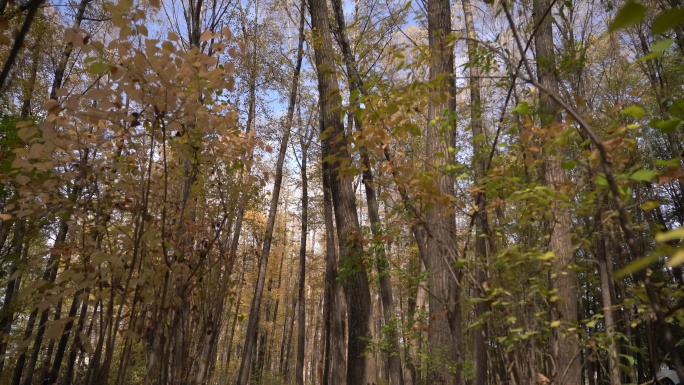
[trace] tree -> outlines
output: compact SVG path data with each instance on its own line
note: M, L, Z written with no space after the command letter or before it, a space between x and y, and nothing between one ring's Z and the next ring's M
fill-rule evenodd
M425 151L434 185L432 208L425 213L425 224L427 232L427 245L426 254L422 256L429 275L430 296L429 301L430 322L428 336L431 356L438 361L428 377L428 381L437 384L451 384L462 383L462 362L461 353L462 347L460 271L453 267L458 247L455 241L455 216L449 203L454 194L453 179L445 172L449 164L455 141L454 115L455 107L455 78L454 71L453 38L451 34L451 11L450 2L443 0L430 0L427 6L430 67L430 80L435 83L428 108L428 126L425 132ZM457 367L455 374L450 369L454 362Z
M343 168L351 163L346 145L347 139L342 122L339 117L341 102L333 54L331 32L327 21L329 13L325 2L316 0L309 3L314 39L313 43L318 81L320 116L320 125L324 173L330 182L340 254L340 275L347 303L348 318L347 383L374 383L376 375L373 359L365 354L370 339L373 322L371 311L370 292L364 259L364 252L359 237L359 224L354 193L349 175Z

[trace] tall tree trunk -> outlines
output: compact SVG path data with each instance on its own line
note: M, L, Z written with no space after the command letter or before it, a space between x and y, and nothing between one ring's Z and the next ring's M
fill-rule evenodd
M351 384L371 384L376 382L374 359L365 353L372 338L373 319L369 283L363 260L363 248L359 238L359 223L354 192L350 176L340 171L340 164L351 163L351 158L347 150L345 130L339 114L342 103L338 85L327 4L324 0L310 0L309 4L314 32L314 46L318 80L322 149L324 173L329 173L338 239L340 247L340 261L347 272L342 278L347 303L349 336L347 350L347 382Z
M300 239L299 262L298 297L299 306L297 316L298 321L297 342L296 381L296 385L304 385L304 368L305 352L306 320L305 291L306 263L308 216L308 187L307 164L307 152L308 148L302 144L301 161L300 168L302 188L301 205L301 230ZM304 23L304 1L302 0L301 6L300 31L300 36L304 36L302 34ZM299 57L301 60L301 45L299 45L300 53Z
M394 309L392 288L386 252L384 246L384 242L380 240L383 233L372 168L368 152L364 145L360 149L363 167L362 178L364 184L368 214L371 225L371 232L374 238L378 239L379 245L376 249L376 266L380 288L383 319L386 326L387 334L385 338L389 344L389 348L386 354L390 385L403 385L403 375L401 365L400 352L396 328L392 326ZM356 60L347 37L346 26L341 0L332 0L333 10L337 24L336 36L342 52L349 79L349 85L350 91L357 91L360 96L364 91L363 82L358 71ZM354 117L354 122L357 131L363 132L361 121ZM358 100L350 100L350 105L357 105Z
M571 240L570 216L568 210L558 202L553 202L551 209L553 221L550 225L550 248L555 254L559 273L552 285L557 289L560 300L557 304L552 316L554 320L561 320L562 326L554 329L552 339L552 356L555 361L555 373L550 373L556 382L570 385L580 385L582 369L579 357L580 349L578 342L569 333L564 333L563 329L576 322L577 316L578 287L576 272L569 266L574 263L574 258ZM552 14L553 0L534 0L533 5L534 19L538 27L534 40L537 57L537 79L549 92L557 92L558 86L555 75L556 67L554 53ZM543 175L545 185L554 190L560 189L566 182L566 175L560 164L561 154L557 153L549 146L549 154L544 158ZM548 94L541 92L539 102L542 127L550 127L559 121L556 104Z
M345 369L347 358L345 352L344 305L342 290L338 282L338 252L335 239L335 232L333 215L332 194L330 184L329 175L324 172L322 177L323 181L323 202L326 239L326 267L325 280L326 284L325 291L327 306L325 318L328 322L325 336L326 352L323 384L336 385L347 385Z
M266 228L261 253L261 261L255 289L255 293L251 303L250 314L245 336L245 341L242 354L243 354L237 384L244 385L248 384L252 356L255 346L251 336L256 333L257 325L257 319L256 315L260 310L262 296L275 221L283 175L283 166L292 124L301 68L303 43L304 39L302 21L300 28L297 57L291 85L287 112L286 123L280 145L276 167L276 172Z
M430 322L428 334L430 354L435 363L428 377L428 382L435 384L463 384L461 355L462 349L461 334L460 271L451 267L458 249L455 240L455 216L452 207L442 207L435 201L434 206L426 212L425 223L428 233L425 263L429 276L429 306ZM429 76L434 85L428 109L428 126L426 130L426 154L434 181L436 201L441 197L454 195L453 179L445 173L445 166L449 165L451 155L450 148L455 147L455 87L453 42L451 38L451 9L449 0L428 0L427 7L430 65ZM449 369L456 365L456 374Z
M488 368L487 357L487 342L488 324L486 320L481 319L488 309L485 292L483 286L487 278L486 266L488 266L489 251L488 246L489 242L488 217L486 210L487 196L484 187L480 187L476 195L475 232L476 238L475 242L476 262L477 267L476 276L478 283L476 288L477 296L483 299L475 304L475 316L480 321L481 327L473 328L473 351L474 383L479 384L486 384ZM482 117L482 110L480 70L477 60L478 58L475 27L472 14L472 6L470 0L462 0L466 32L468 37L467 44L469 63L470 113L472 136L474 176L477 184L482 183L486 173L487 161L486 154L482 152L485 147L484 138L485 138Z
M618 358L619 352L616 337L616 325L613 307L615 290L613 285L612 276L612 270L609 265L613 263L609 255L610 251L607 230L602 221L600 209L595 218L595 222L598 230L597 251L597 256L599 268L599 277L603 309L604 321L606 329L606 334L609 341L608 362L608 377L610 385L621 385L619 362Z

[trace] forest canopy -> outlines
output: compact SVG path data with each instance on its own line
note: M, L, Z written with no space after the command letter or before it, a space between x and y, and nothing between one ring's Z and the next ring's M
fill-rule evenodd
M0 0L0 385L73 384L375 384L379 385L554 384L565 385L676 384L684 378L684 5L680 0L459 0L212 0Z

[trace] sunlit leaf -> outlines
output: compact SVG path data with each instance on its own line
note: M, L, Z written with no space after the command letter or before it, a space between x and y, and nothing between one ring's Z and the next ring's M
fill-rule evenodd
M632 105L622 110L621 114L634 117L635 119L639 119L644 118L645 114L644 110L640 107L635 105Z
M662 243L684 238L684 227L680 227L680 228L673 230L656 234L655 239L658 242Z
M671 39L665 39L654 42L651 47L651 51L658 52L664 52L668 50L674 42L674 39L669 38Z
M640 182L644 182L649 181L656 177L658 175L655 171L644 169L634 172L629 178L632 180Z
M522 115L529 115L530 111L529 106L527 102L521 102L511 111L515 113Z
M641 209L646 211L654 209L660 206L660 203L656 201L648 201L640 205L640 207Z
M684 250L680 249L673 255L668 259L667 264L670 267L675 267L681 265L684 261Z

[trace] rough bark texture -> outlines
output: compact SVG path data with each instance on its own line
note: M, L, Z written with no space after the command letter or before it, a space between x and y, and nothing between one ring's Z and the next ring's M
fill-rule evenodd
M608 355L608 377L610 385L621 385L619 362L618 356L619 350L615 337L616 327L615 317L613 312L614 294L615 290L613 285L611 268L612 262L610 255L609 241L606 235L606 230L602 223L601 213L597 213L595 220L599 231L598 241L596 246L599 269L599 275L605 327L607 336L610 340Z
M387 266L388 264L384 244L381 244L376 252L376 264L380 289L382 309L384 324L388 326L385 338L389 344L386 355L390 385L403 385L403 378L397 332L395 328L391 326L392 322L394 305L390 275ZM337 24L336 36L342 51L343 57L349 80L350 91L358 91L359 95L363 94L363 82L358 71L356 60L351 48L346 32L346 26L341 0L333 0L332 4ZM367 149L363 145L360 149L363 168L362 179L364 184L369 220L371 224L371 230L373 237L380 237L382 233L382 224L379 213L379 208L371 164ZM362 131L361 122L355 118L356 130ZM351 105L357 104L357 100L350 100Z
M347 382L351 384L372 384L376 382L375 364L373 358L364 354L372 336L372 308L366 267L363 260L363 250L359 237L359 224L354 193L350 176L344 174L340 167L351 160L346 148L346 136L339 112L342 103L338 87L332 39L329 26L327 4L322 0L313 0L309 2L314 38L315 61L317 69L321 123L321 134L324 160L324 167L330 171L330 180L337 232L340 249L341 277L347 301L349 335L347 361Z
M556 256L559 273L553 284L558 291L559 301L553 315L554 320L558 319L565 325L576 322L577 316L577 304L578 292L576 272L569 267L574 261L571 239L570 215L567 209L558 202L554 202L551 208L552 218L550 225L550 247ZM554 73L555 67L552 18L546 12L553 4L553 0L535 0L533 4L535 18L538 28L534 40L537 56L537 79L548 90L555 92L558 88ZM559 383L570 385L581 385L581 362L579 358L580 348L576 340L571 337L566 338L560 328L554 328L552 340L552 356L555 360L555 373L550 374ZM543 176L544 181L549 188L557 190L566 183L566 177L560 163L560 154L550 153L545 156ZM542 127L552 126L557 120L556 105L549 95L542 93L539 101Z
M338 273L337 268L338 254L335 239L335 231L333 220L332 193L330 187L329 174L323 173L324 212L326 239L326 300L328 304L326 317L328 321L326 328L326 352L323 383L333 385L347 385L345 370L346 366L344 316L344 302L341 288L337 281Z
M461 362L461 320L460 297L461 290L457 280L460 273L450 266L456 255L455 228L455 216L452 208L443 206L444 198L454 194L453 179L445 174L444 168L449 162L449 148L454 146L454 136L455 84L451 32L451 13L449 0L429 0L427 5L428 9L428 27L430 58L430 78L435 87L431 97L428 113L428 126L426 130L426 155L429 163L427 167L433 173L435 202L433 207L426 212L425 222L428 234L425 264L429 274L429 285L430 289L429 308L430 321L428 338L433 365L428 376L428 382L432 384L451 384L462 383ZM453 373L450 369L455 364L457 373Z

